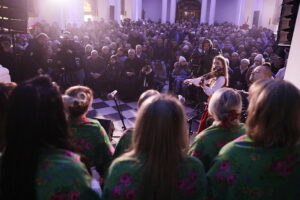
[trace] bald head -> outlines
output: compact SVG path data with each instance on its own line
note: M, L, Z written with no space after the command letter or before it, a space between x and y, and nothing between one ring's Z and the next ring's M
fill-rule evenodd
M258 80L265 79L272 79L272 73L270 67L262 65L261 65L257 67L255 67L250 76L250 82L252 82L252 83Z

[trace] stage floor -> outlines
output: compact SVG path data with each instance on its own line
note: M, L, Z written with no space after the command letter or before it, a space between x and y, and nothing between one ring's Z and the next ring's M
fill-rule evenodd
M110 120L114 123L115 130L113 134L113 138L112 143L115 144L117 143L122 135L123 131L122 130L122 123L119 115L114 101L112 100L106 100L99 98L98 98L94 100L92 107L89 112L87 116L91 118L103 119ZM137 102L132 102L126 103L122 101L119 101L119 104L121 112L124 117L124 121L127 129L133 128L134 126L135 120L137 113ZM189 107L185 106L185 111L187 115L193 115L194 109L193 109ZM193 122L192 130L195 131L197 130L197 120L195 120L194 124Z

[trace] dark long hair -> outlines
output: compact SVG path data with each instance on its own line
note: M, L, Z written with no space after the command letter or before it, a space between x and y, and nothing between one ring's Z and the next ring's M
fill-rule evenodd
M2 149L4 146L4 136L5 124L8 106L8 101L9 97L14 89L17 85L16 83L0 83L0 151L2 151Z
M300 142L300 127L299 123L300 115L300 91L292 84L286 81L280 80L273 80L265 79L263 80L259 80L253 83L249 90L250 103L248 109L248 117L246 122L247 134L254 142L260 146L267 147L276 147L283 148L290 147L292 148Z
M176 185L179 162L186 154L188 146L188 135L185 121L183 108L181 104L176 98L162 95L163 96L155 96L148 99L143 103L139 111L136 123L136 127L132 142L133 150L127 155L145 155L146 160L141 183L139 187L139 198L145 200L156 200L160 199L169 200L175 199L176 191Z
M58 88L51 81L51 79L45 76L41 76L33 79L17 87L13 92L10 98L5 135L5 140L6 147L2 159L0 181L0 199L10 199L17 200L26 198L32 200L36 199L36 173L38 169L39 156L42 150L49 147L60 148L72 150L69 140L69 136L66 118L64 112L62 98Z

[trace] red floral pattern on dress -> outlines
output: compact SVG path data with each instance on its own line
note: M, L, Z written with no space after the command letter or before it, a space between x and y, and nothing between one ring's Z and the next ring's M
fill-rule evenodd
M224 161L220 164L220 170L223 171L228 172L229 171L231 167L229 161L226 160Z
M116 186L117 187L113 187L112 190L112 196L115 198L117 198L121 197L122 193L122 191L120 187Z
M119 184L123 186L129 186L131 184L132 176L128 174L125 174L121 176L119 180Z
M136 194L136 190L134 189L128 189L130 190L126 190L125 193L125 200L133 200L135 198Z

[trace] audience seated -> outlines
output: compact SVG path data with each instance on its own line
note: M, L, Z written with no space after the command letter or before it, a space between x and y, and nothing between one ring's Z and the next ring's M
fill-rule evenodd
M213 94L208 107L209 114L213 117L214 120L213 125L201 132L196 136L192 145L188 153L202 161L207 171L211 165L213 160L217 156L219 151L224 145L240 136L245 134L245 130L244 125L239 122L239 118L241 113L242 107L242 102L240 94L232 89L228 88L221 88Z
M172 76L174 80L174 91L177 95L182 93L183 89L183 81L191 77L191 71L186 60L183 56L180 56L179 59L179 61L174 64L174 69L172 73Z
M110 164L114 150L109 140L109 138L105 130L97 120L88 118L86 116L91 105L93 100L93 94L90 88L79 86L75 86L66 90L63 100L68 114L68 118L70 126L71 134L73 135L75 144L80 153L85 156L86 162L89 168L95 167L101 176L105 176L106 171Z
M248 68L250 64L250 61L247 59L242 59L240 62L240 63L239 67L234 68L232 76L230 78L230 87L234 88L235 89L241 90L248 91L248 83L246 80L246 75L248 71Z
M67 121L65 116L62 98L58 88L48 77L38 77L18 86L12 93L10 98L5 135L5 150L1 158L0 179L0 199L7 199L20 200L25 198L34 200L55 199L99 199L98 195L90 188L90 176L85 166L80 160L80 156L74 153L75 149L70 141L70 135L68 131Z
M300 93L298 89L290 83L279 80L259 80L252 85L250 89L250 104L248 110L248 118L246 124L247 135L239 138L223 147L216 158L208 174L212 199L229 199L262 199L266 200L281 199L297 199L300 194L297 184L300 174L300 148L299 144L300 134L300 128L299 124L300 114Z
M125 200L128 196L132 199L165 199L169 200L190 199L204 199L206 195L206 190L207 186L204 169L202 163L198 160L192 157L187 156L188 144L188 134L182 105L176 98L167 96L155 96L146 100L139 109L135 128L132 141L132 150L118 158L111 165L104 189L103 196L104 200L120 198Z

